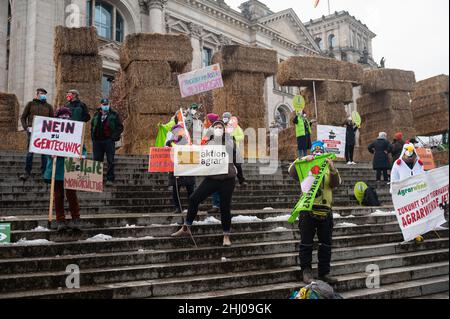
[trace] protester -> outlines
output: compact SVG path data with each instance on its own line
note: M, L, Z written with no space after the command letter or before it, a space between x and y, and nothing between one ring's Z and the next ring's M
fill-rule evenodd
M387 134L384 132L380 132L377 140L372 143L368 146L368 151L372 154L374 154L373 165L373 169L376 170L376 181L379 182L381 181L381 173L383 173L383 178L385 182L389 181L388 169L390 168L389 158L388 154L392 151L392 146L387 140Z
M391 150L392 158L392 163L391 167L393 166L397 159L399 159L403 149L403 147L405 143L403 140L403 134L400 132L396 132L398 133L395 133L393 142L392 143L392 152Z
M225 112L223 115L223 122L225 123L227 131L231 131L230 136L231 134L231 136L235 142L237 148L239 149L242 142L244 141L245 137L244 133L241 127L237 124L236 127L232 127L232 123L229 122L231 121L233 116L230 112ZM243 159L241 157L236 166L237 170L237 177L240 185L242 186L246 186L248 185L244 176L242 168ZM241 154L240 150L238 154Z
M180 196L180 191L181 185L185 187L189 198L194 192L196 182L194 177L184 176L186 177L175 177L172 171L169 175L169 186L172 187L172 192L173 204L175 208L174 214L181 214L182 212ZM177 124L172 129L166 141L166 147L173 147L176 145L189 145L188 141L186 137L185 129L181 125Z
M211 128L212 124L219 120L220 119L219 115L218 115L214 113L209 113L211 114L207 114L203 124L203 131L201 145L205 145L210 139L213 134L213 130Z
M390 192L392 195L392 183L395 182L401 181L415 175L421 174L425 172L424 167L424 163L420 160L413 143L408 143L403 146L399 159L396 160L392 168L391 177L391 181ZM416 242L420 242L423 241L423 237L421 236L416 237Z
M57 157L55 156L51 157L46 155L47 157L47 166L44 175L44 179L47 183L51 183L53 164L53 160L56 160L54 199L56 215L57 232L65 231L69 228L73 230L80 230L80 209L76 191L67 189L64 188L64 157ZM71 110L66 107L62 107L56 112L56 117L62 119L71 119ZM64 192L69 204L69 208L72 217L71 221L67 224L66 223L64 207Z
M313 281L312 266L311 268L314 238L316 233L319 241L318 256L318 278L323 281L332 284L338 281L330 275L333 222L332 204L333 198L332 190L341 184L341 179L338 170L336 169L332 160L327 159L329 166L324 176L321 184L314 201L313 210L310 212L300 212L299 221L300 237L301 237L299 254L300 260L300 264L303 276L303 282L309 284ZM317 141L313 143L311 151L312 155L301 158L301 160L310 161L314 160L315 156L319 156L325 154L324 142ZM289 174L294 180L299 180L298 174L294 162L289 168Z
M202 134L203 130L203 124L201 120L199 118L199 112L200 106L195 103L194 102L186 112L185 117L185 121L186 127L192 139L193 144L198 145L201 143Z
M356 143L356 133L358 129L357 125L353 123L353 121L351 117L349 117L345 123L346 131L346 141L345 152L345 156L347 163L347 165L353 165L357 164L353 161L354 148Z
M101 100L101 106L100 106L92 119L91 126L91 136L93 144L93 155L95 161L103 162L105 154L107 159L108 166L108 170L106 175L107 179L106 186L112 186L115 180L114 167L114 160L116 148L115 147L115 142L119 141L124 128L119 114L113 109L110 106L109 100L105 98Z
M77 121L85 122L89 122L91 118L89 112L88 108L85 103L83 103L80 99L80 95L78 91L73 89L67 92L66 97L67 102L66 105L71 111L72 113L70 120Z
M295 125L297 141L298 151L298 157L301 158L308 155L307 153L309 148L311 148L311 123L307 118L306 112L302 111L301 113L297 113L293 120L293 122Z
M224 237L223 242L223 246L231 246L230 234L231 230L231 204L232 196L235 186L236 170L235 166L236 162L237 150L231 137L225 131L225 124L221 121L216 121L212 126L214 130L214 134L207 145L225 145L229 158L228 173L223 175L207 176L189 199L189 205L187 218L183 227L177 232L171 235L174 237L190 235L190 229L197 214L200 203L217 191L220 195L220 208L222 225Z
M21 122L23 129L27 132L28 148L29 147L34 116L54 117L54 113L53 108L47 101L47 91L41 87L36 90L36 95L34 99L26 105L21 117ZM32 169L33 159L33 153L28 152L26 158L25 173L19 177L22 181L26 181L30 177ZM44 174L46 167L46 161L47 157L43 154L41 157L41 173Z

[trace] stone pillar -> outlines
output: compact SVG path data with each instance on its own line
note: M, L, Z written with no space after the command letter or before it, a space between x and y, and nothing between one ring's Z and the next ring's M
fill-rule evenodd
M197 69L198 69L202 67L202 43L201 39L203 28L202 26L193 23L189 23L189 27L191 39L191 43L193 50L192 70Z
M141 26L142 32L146 33L150 32L150 23L149 12L148 1L146 0L139 0L140 12L140 16Z
M0 0L0 92L7 92L7 83L8 73L6 68L7 60L7 37L8 15L8 0Z
M164 20L164 8L167 3L167 0L148 0L149 17L150 21L150 26L149 31L152 33L166 33L165 31Z

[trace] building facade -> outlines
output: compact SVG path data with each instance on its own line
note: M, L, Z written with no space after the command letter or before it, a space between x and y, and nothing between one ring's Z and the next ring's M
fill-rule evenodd
M200 68L209 64L213 55L224 45L233 44L249 45L277 50L279 62L295 55L327 55L357 63L359 58L363 57L363 45L367 48L369 55L368 67L376 65L371 58L372 50L371 41L375 35L368 28L344 11L303 24L292 8L275 13L262 2L255 0L244 1L237 11L228 6L224 0L16 0L0 0L0 90L16 94L22 106L32 98L37 87L45 87L49 92L49 99L53 101L55 86L55 70L53 60L53 37L55 25L63 25L72 27L94 25L97 29L100 39L99 51L103 59L103 94L107 96L114 76L120 70L119 59L120 46L127 34L142 32L175 33L189 35L194 51L192 69ZM290 125L289 116L293 109L292 99L298 88L278 86L274 77L269 77L266 82L265 92L268 126L277 121L282 128Z

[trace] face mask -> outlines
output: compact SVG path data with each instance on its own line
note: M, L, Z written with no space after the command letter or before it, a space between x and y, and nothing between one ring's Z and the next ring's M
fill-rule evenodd
M198 114L197 113L197 110L191 110L191 114L194 115Z
M214 131L214 136L218 137L222 137L223 135L223 129L219 128L215 128Z
M229 123L229 119L228 118L224 118L223 121L226 125L227 124Z
M303 117L306 118L307 116L307 114L303 114Z
M104 112L109 112L110 108L110 106L108 106L102 105L101 108Z
M67 101L70 102L73 100L73 96L71 95L67 95L66 98Z
M44 102L45 101L47 100L47 96L45 95L40 95L39 98L39 100Z

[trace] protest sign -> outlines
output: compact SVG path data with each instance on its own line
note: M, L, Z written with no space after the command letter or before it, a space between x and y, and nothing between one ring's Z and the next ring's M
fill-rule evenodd
M396 213L397 218L405 241L411 240L418 236L426 233L435 229L446 222L444 215L444 208L448 209L449 193L449 166L444 166L409 178L399 182L392 182L392 198Z
M63 157L69 157L80 158L83 144L84 127L84 123L75 121L65 120L57 118L52 118L37 116L34 118L30 141L29 152L38 154L53 155Z
M0 244L5 243L10 243L10 234L11 224L7 223L5 224L0 224Z
M173 154L172 155L173 148L167 147L154 147L150 148L149 157L149 164L148 173L161 173L172 172L174 171Z
M424 164L424 168L426 171L434 169L436 167L431 149L425 148L416 148L417 155L418 155L423 162Z
M215 64L201 69L195 70L191 72L182 74L178 76L178 78L181 94L183 98L195 95L204 92L210 91L224 86L221 73L220 66L219 64Z
M193 145L189 146L174 146L174 176L208 176L219 175L228 173L228 168L229 158L225 146L219 145L210 145L204 146Z
M341 127L322 125L317 125L317 139L323 141L325 145L326 151L329 153L334 153L337 157L341 158L345 158L346 129L347 128Z
M65 169L64 178L64 188L69 189L90 192L95 192L99 193L103 192L103 163L95 161L84 159L65 158L64 169Z

